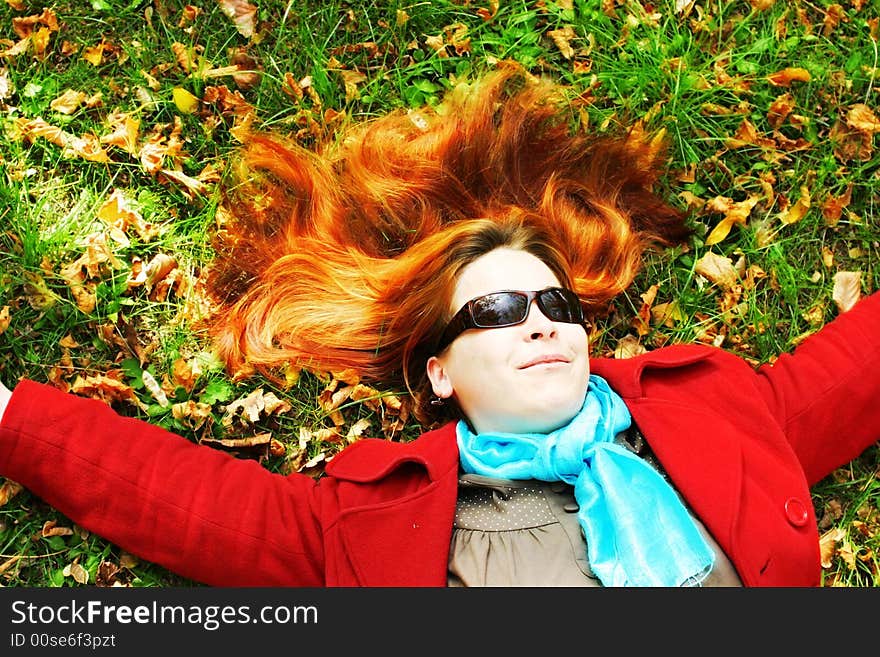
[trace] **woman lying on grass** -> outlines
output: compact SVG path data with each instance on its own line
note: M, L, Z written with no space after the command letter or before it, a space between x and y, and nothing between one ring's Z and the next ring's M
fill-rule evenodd
M18 482L77 523L131 552L194 580L214 585L401 586L553 585L558 586L815 586L820 580L818 533L809 487L880 438L880 295L872 294L772 364L757 368L727 351L702 345L673 345L627 359L590 358L587 320L632 282L646 248L684 243L691 235L682 214L651 191L665 163L656 144L633 137L595 139L571 132L553 86L503 66L465 92L455 91L436 112L398 113L352 128L337 145L315 155L268 136L253 138L245 152L253 184L237 191L236 220L223 235L210 282L221 306L211 326L216 347L232 373L247 369L271 376L287 363L332 371L353 368L364 378L412 393L425 434L411 442L362 439L333 458L320 481L302 474L283 476L184 439L143 421L119 416L106 405L23 379L0 400L0 473Z

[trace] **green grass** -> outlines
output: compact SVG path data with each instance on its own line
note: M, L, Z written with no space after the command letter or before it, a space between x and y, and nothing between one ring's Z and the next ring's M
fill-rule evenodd
M878 9L873 3L845 3L843 21L828 22L829 2L777 2L765 11L753 11L748 1L700 3L676 15L673 3L603 2L503 2L493 15L490 2L259 2L257 33L248 40L212 1L194 2L202 11L192 22L181 24L183 3L57 1L49 6L59 21L41 58L32 50L0 57L0 117L0 307L10 306L10 325L0 336L0 379L11 386L19 377L66 382L119 369L145 408L118 402L114 406L196 440L203 435L157 404L142 383L142 371L173 380L175 363L197 364L202 372L192 385L169 386L172 402L199 401L211 407L210 436L220 437L224 405L260 387L290 401L293 409L250 430L271 432L285 453L263 459L264 467L284 473L338 447L315 438L301 449L298 432L335 426L317 400L328 380L307 371L287 390L259 378L236 383L224 375L198 328L198 275L211 256L210 241L221 194L213 181L197 194L148 173L136 155L108 146L109 162L95 162L67 154L47 139L22 140L16 133L17 122L40 118L72 135L106 135L112 112L125 112L140 121L140 138L155 130L167 139L178 121L182 152L169 163L194 178L209 164L221 172L238 145L233 114L219 103L203 103L196 113L182 112L172 99L175 87L202 98L211 86L226 85L253 108L256 127L289 132L307 147L338 126L325 111L344 112L348 120L366 119L398 107L437 103L446 89L509 57L568 86L581 129L605 131L637 121L669 135L672 161L662 189L685 208L684 191L703 202L722 196L737 202L759 196L746 221L713 246L705 241L723 215L695 208L691 218L697 230L692 245L652 256L635 283L599 320L593 353L611 353L625 335L635 336L646 349L672 342L715 341L758 364L771 360L837 314L831 295L835 271L861 271L863 294L879 288L880 241L876 203L880 179L874 134L845 133L848 112L859 103L877 109ZM6 586L81 586L65 569L76 562L89 573L89 584L113 581L134 586L190 584L152 564L135 561L98 537L86 534L25 490L0 507L0 576ZM838 530L838 549L823 572L826 586L880 585L877 475L880 457L876 446L812 488L822 532ZM106 231L96 213L114 189L159 233L149 240L128 229L129 244L107 241L118 264L102 263L89 278L96 306L84 313L65 278L64 268L84 253L83 239ZM157 298L126 284L136 259L146 263L160 253L174 257L188 286ZM700 257L710 251L761 272L733 303L695 269ZM639 334L632 322L646 292L656 284L655 304L676 302L679 319ZM232 77L206 77L205 71L231 65L236 52L245 52L261 75L252 87L238 88ZM23 11L0 6L0 50L8 52L19 41L12 19L40 14L43 4L26 2ZM366 418L372 435L383 435L382 417L364 402L346 404L341 431ZM53 111L51 102L69 88L101 101L66 114ZM801 220L784 225L779 214L797 200L805 186L811 205ZM851 188L851 200L836 222L823 216L823 203ZM806 70L810 79L776 87L767 77L788 67ZM308 79L316 95L297 98L285 92L286 79ZM791 114L776 125L767 111L784 94L790 94ZM764 142L730 144L746 120ZM552 36L570 27L572 56L566 57ZM347 92L340 67L363 74L354 93ZM72 529L69 535L42 537L47 520ZM81 56L103 41L107 47L97 67ZM184 49L195 63L190 71L180 67L175 50ZM418 428L409 420L394 439L416 436ZM318 462L304 471L317 476L323 466Z

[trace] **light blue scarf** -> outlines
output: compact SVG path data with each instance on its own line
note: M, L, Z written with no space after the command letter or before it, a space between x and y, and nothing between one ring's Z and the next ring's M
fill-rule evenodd
M615 435L631 426L631 416L623 401L600 376L590 375L588 389L582 409L569 424L547 434L472 433L465 422L459 421L456 428L461 463L465 472L509 479L536 479L544 481L563 481L574 485L575 498L579 506L578 519L585 533L589 563L604 586L697 586L713 568L715 554L704 539L675 491L655 469L640 457L614 441Z

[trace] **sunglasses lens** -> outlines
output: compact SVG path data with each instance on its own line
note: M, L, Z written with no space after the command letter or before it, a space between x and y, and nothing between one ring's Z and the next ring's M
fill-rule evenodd
M541 293L538 298L541 309L550 320L571 323L582 321L582 313L579 300L575 294L568 290L560 288L552 288Z
M473 317L478 327L489 328L515 324L522 321L526 316L528 305L528 298L523 294L507 292L500 292L486 295L475 300L472 307Z

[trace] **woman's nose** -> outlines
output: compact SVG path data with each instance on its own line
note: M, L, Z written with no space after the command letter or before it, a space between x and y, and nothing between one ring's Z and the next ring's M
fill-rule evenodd
M529 312L524 323L524 327L529 336L529 338L533 340L554 335L556 331L555 323L547 317L540 308L536 300L533 300L529 308Z

